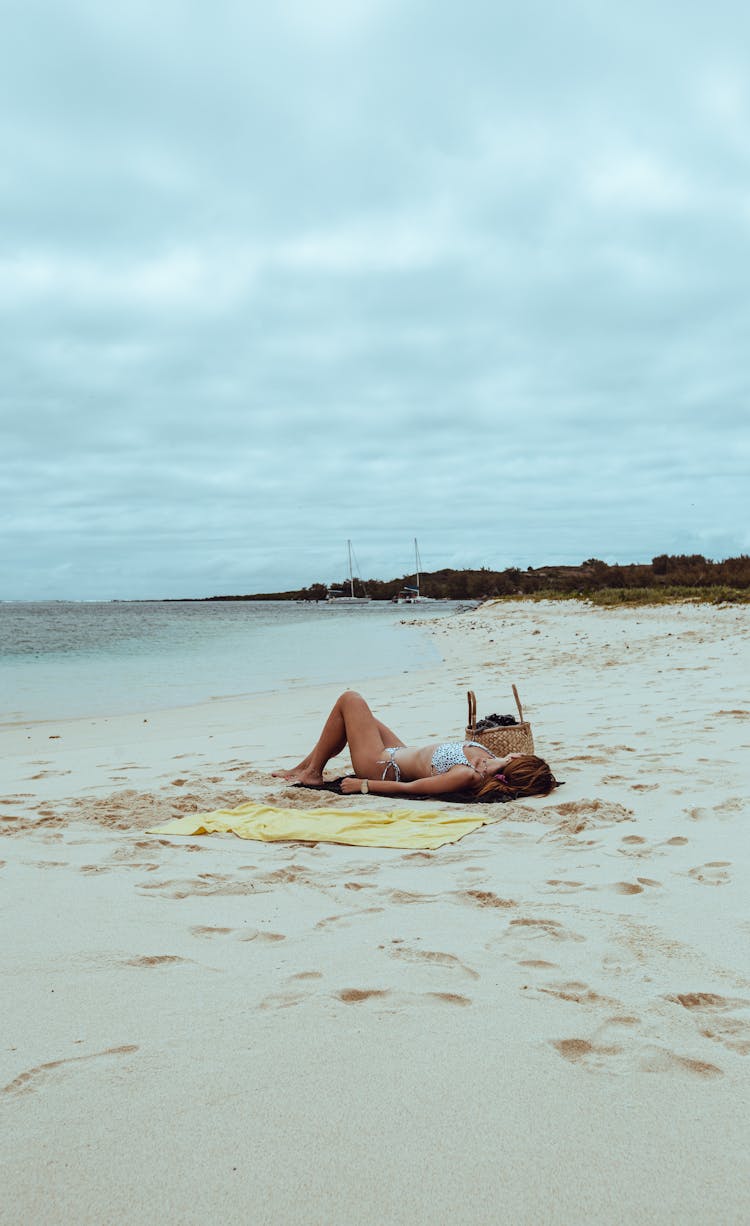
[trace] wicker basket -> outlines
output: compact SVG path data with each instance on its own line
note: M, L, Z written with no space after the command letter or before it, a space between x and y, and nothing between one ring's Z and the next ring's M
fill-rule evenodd
M473 691L468 691L468 707L469 713L466 734L467 740L474 740L498 756L503 756L509 753L534 754L533 737L530 724L524 720L522 707L515 684L512 688L520 719L520 723L477 731L476 726L476 699Z

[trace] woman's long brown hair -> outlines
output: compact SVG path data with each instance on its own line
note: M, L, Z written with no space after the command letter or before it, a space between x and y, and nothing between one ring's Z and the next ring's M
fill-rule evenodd
M532 755L523 755L510 760L502 770L486 778L475 793L476 800L512 800L520 797L547 796L558 784L548 764L540 758ZM503 775L503 781L496 775Z

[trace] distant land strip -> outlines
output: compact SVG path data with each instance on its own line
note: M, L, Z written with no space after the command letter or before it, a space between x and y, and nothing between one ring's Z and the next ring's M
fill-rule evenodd
M420 596L438 600L543 599L587 599L599 605L648 604L690 600L713 603L747 603L750 599L750 556L744 555L714 562L700 555L663 555L652 558L651 563L609 564L594 557L576 566L511 567L501 571L487 569L445 569L420 574ZM347 590L350 582L343 580L331 585L320 583L290 591L220 595L200 598L206 600L249 600L324 601L331 589ZM354 578L355 595L365 594L375 601L395 601L414 580L414 573L388 580Z

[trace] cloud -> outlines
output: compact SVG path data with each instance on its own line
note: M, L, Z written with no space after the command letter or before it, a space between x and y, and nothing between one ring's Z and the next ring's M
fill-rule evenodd
M32 0L5 22L0 83L4 223L0 235L0 407L7 464L1 475L0 557L6 596L123 596L291 586L336 574L345 538L353 537L366 572L385 576L407 568L410 539L418 535L426 566L645 558L664 550L737 552L748 544L738 518L747 453L746 264L750 202L746 186L748 13L736 3L707 14L639 5L616 13L579 1L563 7L477 3L464 10L424 3L301 1L260 10L227 0L208 11L140 2L108 8L79 0L63 7Z
M625 152L610 157L591 170L587 184L590 198L594 204L607 209L673 214L683 212L696 197L695 185L688 183L674 170L643 151Z

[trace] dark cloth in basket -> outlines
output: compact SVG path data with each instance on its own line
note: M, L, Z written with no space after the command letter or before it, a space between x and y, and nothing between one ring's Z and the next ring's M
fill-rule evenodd
M491 714L478 721L476 725L476 731L483 731L497 727L503 727L517 725L518 721L512 714L501 715Z

